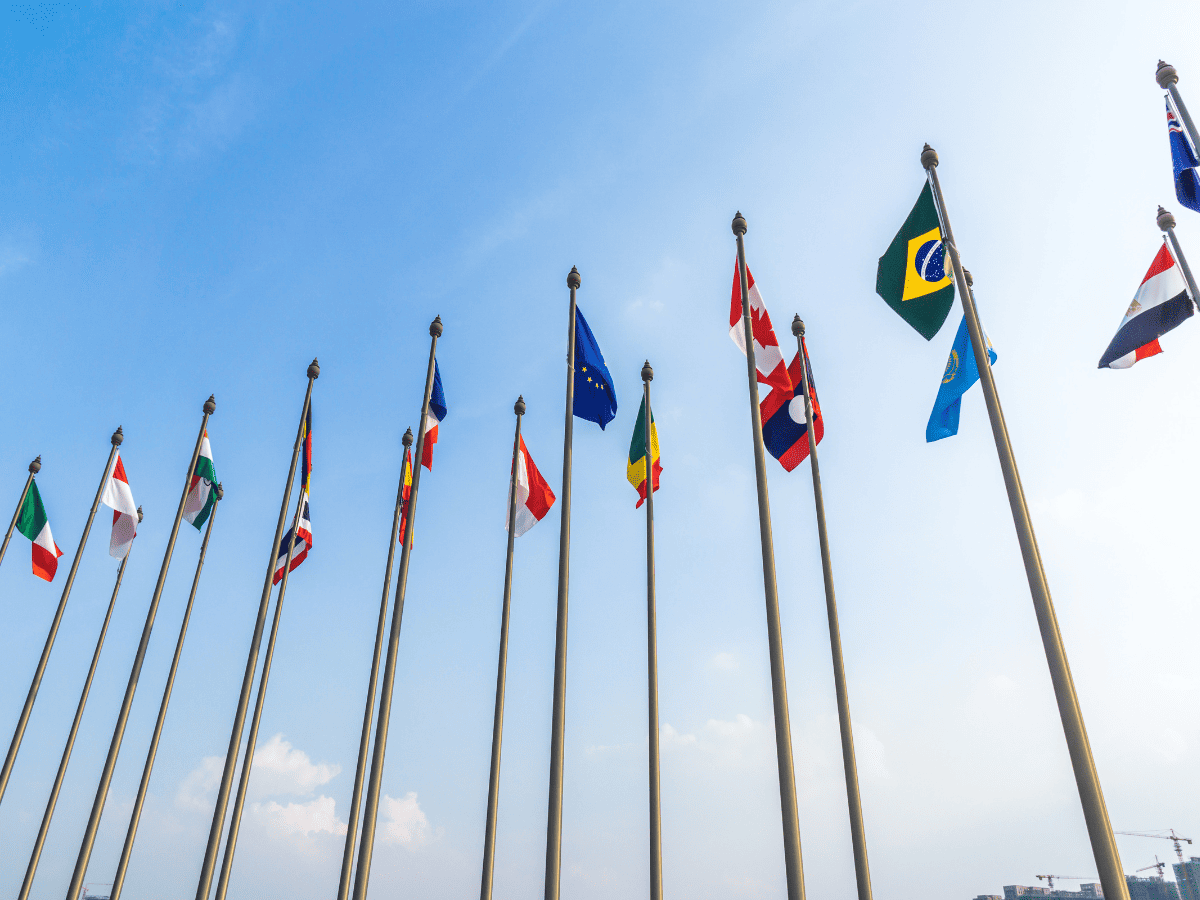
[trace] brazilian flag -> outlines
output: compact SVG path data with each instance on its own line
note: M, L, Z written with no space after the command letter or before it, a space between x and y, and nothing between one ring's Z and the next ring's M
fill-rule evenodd
M903 319L929 341L938 332L946 319L953 303L954 285L931 188L927 182L911 212L879 262L876 291Z

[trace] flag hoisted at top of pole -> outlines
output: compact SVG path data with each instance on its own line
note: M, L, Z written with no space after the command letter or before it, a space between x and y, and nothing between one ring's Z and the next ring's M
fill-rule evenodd
M603 429L616 416L617 402L611 376L597 342L581 311L576 306L574 335L575 359L574 394L573 415L594 422Z
M780 390L792 391L793 383L760 292L748 265L746 269L752 328L752 336L750 340L753 344L758 381ZM736 258L729 321L731 338L743 353L747 353L748 340L742 323L743 311L741 276Z
M1100 785L1032 525L996 388L992 368L987 366L980 368L980 383L986 402L1002 471L1058 705L1087 828L1104 895L1107 900L1129 900L1129 894ZM920 157L936 207L971 339L972 349L977 360L987 357L987 345L948 218L937 172L938 158L936 151L926 144Z
M1200 211L1200 203L1198 175L1196 168L1199 164L1197 150L1200 145L1200 136L1177 88L1178 76L1174 67L1160 60L1156 72L1156 83L1167 92L1166 102L1168 123L1168 135L1172 158L1172 164L1176 193L1179 202L1193 211Z
M110 541L110 556L120 559L127 555L137 532L137 505L133 497L119 451L116 456L100 502L114 510L113 523Z
M13 518L0 546L0 562L2 562L13 533L22 514L27 496L34 483L34 478L41 468L41 458L39 454L28 466L28 476L17 504Z
M299 503L299 513L293 526L288 531L279 544L276 560L276 566L272 583L277 584L284 575L284 566L288 565L289 573L305 561L313 542L309 506L312 457L312 413L310 401L307 407L301 434L301 499Z
M927 443L956 435L959 427L962 397L979 379L979 372L974 353L970 345L970 338L965 316L960 325L949 355L926 431ZM995 364L998 356L987 339L989 365ZM969 290L971 282L970 272L966 272Z
M36 481L31 481L18 515L17 529L32 542L32 569L34 574L48 582L53 581L57 568L57 560L64 554L54 541L48 519Z
M515 461L515 505L513 513L506 521L506 529L512 528L512 520L515 516L514 537L520 537L546 516L556 500L555 494L532 460L522 436L518 436L518 446Z
M184 519L201 531L217 500L215 489L217 482L212 452L207 432L205 432L184 510Z
M942 227L931 189L927 183L919 194L918 200L878 263L876 291L903 319L929 341L939 331L948 315L953 302L954 282L945 264L946 252Z
M447 416L447 408L440 373L440 369L435 358L434 383L425 420L425 437L423 446L422 463L427 470L432 470L433 445L437 444L440 423Z
M1157 252L1122 321L1115 336L1099 361L1098 368L1122 369L1131 367L1137 362L1163 352L1158 338L1179 325L1194 314L1193 300L1189 297L1183 273L1177 264L1164 237L1164 242Z
M648 430L645 423L646 409L646 402L644 397L640 406L631 441L627 463L627 480L638 492L638 500L634 508L640 508L647 500L647 479L648 457L652 461L653 491L658 491L662 469L657 431L652 412ZM650 436L650 451L648 455L646 436L648 432Z
M817 397L810 366L803 362L798 351L787 370L795 387L786 390L777 388L771 390L759 406L765 448L777 459L786 471L792 471L808 457L810 450L810 433L805 414L803 372L807 372L808 385L812 403L815 422L812 431L818 444L824 435L824 419Z

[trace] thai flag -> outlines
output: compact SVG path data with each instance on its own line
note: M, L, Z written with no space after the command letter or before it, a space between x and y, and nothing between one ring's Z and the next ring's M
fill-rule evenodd
M786 391L778 388L772 390L759 406L765 448L790 472L808 457L810 448L801 377L802 373L800 357L797 353L788 369L788 374L795 388ZM815 436L818 444L824 434L824 422L811 373L806 345L802 340L808 377L809 392L812 399Z
M1179 325L1194 313L1193 300L1189 298L1183 276L1164 241L1122 321L1118 331L1099 362L1099 367L1128 368L1138 361L1162 352L1158 338Z
M1191 210L1200 212L1200 194L1196 167L1200 165L1195 149L1168 97L1166 101L1169 140L1171 151L1176 194L1178 201Z
M309 505L312 453L311 401L301 433L302 450L301 454L302 468L300 510L294 534L290 528L281 541L277 553L276 566L272 584L276 584L282 579L289 549L294 547L289 572L293 570L305 560L313 542L310 518Z
M447 411L444 394L437 361L435 359L435 377L428 410L425 421L425 435L422 456L422 465L432 471L432 446L438 442L438 425L446 417Z

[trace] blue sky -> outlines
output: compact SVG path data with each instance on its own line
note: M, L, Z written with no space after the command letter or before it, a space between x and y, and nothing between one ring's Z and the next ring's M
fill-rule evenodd
M477 891L486 798L513 400L526 396L526 444L559 493L568 269L582 272L579 300L613 373L621 409L607 431L576 423L563 898L635 897L646 885L644 525L623 472L644 359L651 359L664 473L656 504L666 892L700 899L782 896L783 871L744 361L726 335L735 210L748 217L747 257L777 325L802 314L827 425L821 456L874 885L879 895L974 896L1048 872L1091 873L1090 853L981 396L966 396L959 437L926 446L923 432L959 314L927 344L874 296L875 265L921 189L920 146L937 147L949 211L998 360L996 374L1114 827L1195 832L1200 753L1194 555L1196 324L1166 336L1164 354L1121 373L1094 369L1161 240L1153 219L1159 202L1176 211L1183 248L1200 261L1200 220L1174 202L1157 59L1177 65L1184 95L1200 105L1196 10L1178 4L1149 17L1137 3L965 3L938 10L907 3L442 4L358 6L49 4L11 7L0 26L0 288L4 301L1 469L13 504L30 458L42 454L41 489L58 542L72 558L115 426L134 495L146 509L33 896L65 891L169 531L204 398L217 395L209 436L227 496L220 509L125 894L130 900L192 897L310 360L322 361L314 396L313 554L291 579L230 898L329 897L336 884L400 455L400 434L418 419L430 319L446 322L438 354L449 408L433 471L422 480L372 890L454 899ZM808 467L789 474L772 463L770 481L807 881L813 896L855 896ZM543 879L558 513L517 542L495 896L536 897ZM91 538L0 817L0 891L17 891L116 570L101 523ZM200 536L181 533L88 879L111 881L190 581ZM0 726L15 722L60 590L28 575L26 545L16 537L0 574ZM1169 843L1118 838L1127 872L1170 854Z

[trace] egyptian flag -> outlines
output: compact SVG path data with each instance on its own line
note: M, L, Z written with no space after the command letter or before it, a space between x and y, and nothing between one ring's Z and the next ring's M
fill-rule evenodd
M773 389L759 406L765 448L790 472L808 457L810 448L801 378L801 357L797 353L788 369L789 377L797 387L788 391ZM816 440L818 444L824 433L824 422L811 373L806 344L801 338L812 406Z
M1130 368L1135 362L1163 352L1157 338L1179 325L1194 312L1192 299L1188 295L1183 276L1165 241L1154 259L1114 338L1102 356L1098 368Z
M312 546L312 540L309 506L309 496L311 475L312 447L311 400L301 432L302 452L301 456L302 466L301 495L299 503L300 510L294 533L291 528L281 541L278 551L273 583L276 584L282 579L289 549L294 547L289 572L293 570L303 562Z
M447 411L445 399L437 361L435 359L435 377L425 422L425 433L422 456L422 465L432 471L432 446L438 442L438 425L446 417Z
M515 460L515 526L513 530L514 537L520 537L529 530L548 513L557 498L532 460L522 437L519 442L519 451ZM510 526L510 522L506 520L506 529Z
M136 536L138 522L137 509L123 465L122 460L118 451L101 497L101 502L113 509L113 524L110 542L110 555L119 559L125 559Z
M748 293L758 382L789 392L794 388L767 311L752 274L747 266ZM736 261L729 320L731 340L746 354L745 335L741 294L740 268Z

